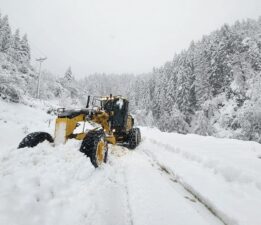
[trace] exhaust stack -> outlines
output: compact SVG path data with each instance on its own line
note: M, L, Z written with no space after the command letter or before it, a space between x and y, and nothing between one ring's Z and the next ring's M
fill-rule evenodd
M90 95L88 95L87 101L86 108L89 108L90 99Z

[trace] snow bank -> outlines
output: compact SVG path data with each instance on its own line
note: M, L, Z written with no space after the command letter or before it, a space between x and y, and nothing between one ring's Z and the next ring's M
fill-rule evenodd
M0 141L0 224L17 224L21 225L36 224L76 224L80 221L85 221L85 207L88 202L79 200L84 199L81 190L85 189L86 181L93 172L93 167L83 154L78 151L80 142L73 141L64 146L59 146L54 148L47 142L40 145L34 148L17 149L18 144L24 137L27 134L34 131L45 131L53 134L54 117L48 114L39 107L35 104L31 107L24 105L4 102L0 100L0 130L1 134ZM74 195L74 199L69 197Z
M249 142L230 139L221 139L210 137L206 137L195 135L184 135L172 133L165 133L155 129L142 128L142 132L144 139L141 147L147 154L174 174L181 183L204 202L220 217L228 224L233 225L259 225L261 222L260 207L261 209L261 179L260 175L261 167L261 145L254 142Z
M54 116L48 114L44 111L37 105L32 105L32 108L25 105L13 103L3 102L5 101L0 100L0 131L1 135L0 140L0 151L7 147L17 147L19 143L28 133L36 131L43 131L50 132L50 134L53 134L54 120Z
M0 152L0 185L1 189L0 202L0 224L22 224L26 225L31 224L75 224L79 220L84 219L84 206L86 202L78 200L84 198L81 195L81 189L84 189L85 183L88 177L92 174L94 170L90 163L87 161L85 156L78 151L71 149L78 149L77 143L71 143L65 147L64 146L53 148L48 143L44 143L33 149L10 149ZM74 195L74 199L69 197ZM76 216L69 216L73 214ZM68 206L73 205L73 207Z

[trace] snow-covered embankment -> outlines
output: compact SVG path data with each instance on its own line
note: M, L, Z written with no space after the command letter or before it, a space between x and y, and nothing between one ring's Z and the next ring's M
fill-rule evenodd
M260 212L261 204L261 178L260 174L261 168L261 145L254 142L234 140L232 139L220 139L212 137L205 137L197 135L184 135L172 133L165 133L155 129L143 128L142 132L144 140L140 148L150 157L173 174L182 185L193 193L198 198L203 202L219 217L227 224L232 225L251 225L257 225L261 224L261 216Z

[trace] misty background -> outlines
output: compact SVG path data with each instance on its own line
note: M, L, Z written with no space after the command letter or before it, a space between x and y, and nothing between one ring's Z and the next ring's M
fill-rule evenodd
M36 66L35 58L47 56L48 60L44 62L43 67L58 75L63 75L67 68L71 66L75 77L81 77L94 73L132 73L137 74L151 71L153 67L157 67L172 59L175 53L179 53L183 49L187 49L192 40L200 40L203 35L221 27L224 23L231 24L238 20L249 18L257 19L260 14L261 0L196 0L186 0L182 1L172 0L66 0L0 0L1 13L9 16L9 22L13 28L19 27L21 31L27 33L31 49L32 58L31 63Z

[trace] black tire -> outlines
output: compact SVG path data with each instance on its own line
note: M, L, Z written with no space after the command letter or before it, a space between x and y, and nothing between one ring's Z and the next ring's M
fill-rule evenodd
M105 163L107 163L108 159L108 144L107 146L107 150L105 151L104 162ZM107 144L107 143L106 142L106 144Z
M134 149L139 145L141 138L140 129L138 128L133 128L129 131L128 138L128 145L129 149Z
M108 145L105 139L105 134L103 130L94 130L88 132L81 145L80 150L83 153L88 157L89 157L91 162L95 168L99 167L102 163L106 163L107 162L108 152Z
M43 132L35 132L28 134L20 143L17 149L22 148L29 147L31 148L36 146L40 143L47 140L48 141L51 143L55 142L54 141L52 137L49 133Z
M141 133L139 128L136 128L138 132L138 145L141 141Z

